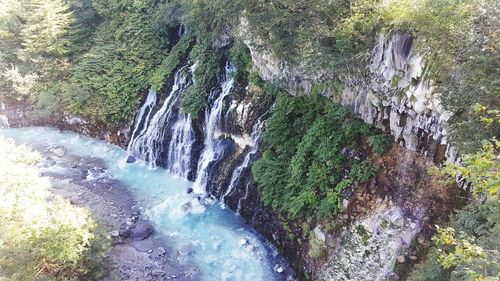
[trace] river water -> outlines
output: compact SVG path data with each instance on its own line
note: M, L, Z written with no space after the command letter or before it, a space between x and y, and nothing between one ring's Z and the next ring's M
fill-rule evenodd
M107 173L129 188L135 199L147 207L146 214L155 225L155 228L168 238L168 242L180 255L181 262L194 265L200 269L204 280L209 281L231 280L238 281L265 281L285 279L283 275L276 273L275 268L285 266L276 260L281 260L269 242L262 238L251 228L244 224L240 217L228 210L221 208L219 204L199 204L197 199L185 192L193 183L173 175L162 169L153 169L141 162L126 164L127 152L120 147L71 132L63 132L56 129L35 127L18 129L1 129L0 133L18 142L36 147L62 146L69 153L84 157L95 157L103 160L107 167Z

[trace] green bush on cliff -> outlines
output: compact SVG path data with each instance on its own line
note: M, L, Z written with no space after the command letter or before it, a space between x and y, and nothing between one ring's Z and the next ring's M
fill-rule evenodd
M437 272L448 278L442 280L496 280L500 273L500 242L498 238L500 234L500 202L498 197L500 193L500 156L498 152L500 148L500 142L495 138L490 141L485 141L482 149L474 153L463 155L463 160L461 164L447 163L443 169L438 172L448 180L455 181L457 173L465 177L471 186L474 199L470 204L452 216L448 225L438 229L433 239L434 244L428 259L413 272L410 280L424 280L416 276L424 276L433 277Z
M2 160L0 164L0 195L2 202L0 209L0 279L29 281L33 280L75 280L79 278L90 279L95 279L103 273L103 263L109 247L109 242L104 236L98 232L98 226L88 209L72 206L70 202L51 193L50 179L39 176L35 165L40 160L40 155L23 146L17 146L11 141L0 137L0 156Z
M190 54L190 59L196 63L193 74L193 83L181 97L181 110L186 113L190 114L194 118L198 117L199 115L206 106L208 102L208 95L213 86L217 83L219 76L219 68L223 53L219 50L213 50L203 43L198 42L193 48Z
M360 149L362 137L377 134L374 130L360 120L355 118L349 109L333 103L321 96L301 97L279 96L277 103L277 108L267 123L263 138L265 150L261 158L254 163L253 174L258 184L264 203L285 212L294 217L308 217L316 214L322 217L333 215L338 209L344 189L356 182L364 182L368 180L375 174L375 170L369 162L350 157L341 151L356 151Z

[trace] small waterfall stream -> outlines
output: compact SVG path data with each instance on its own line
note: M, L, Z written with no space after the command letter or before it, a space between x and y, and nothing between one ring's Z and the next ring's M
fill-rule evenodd
M258 119L256 124L253 127L251 135L252 142L250 146L250 150L248 152L240 165L233 171L230 182L227 189L225 193L221 198L221 204L225 207L225 201L226 197L230 195L235 189L240 181L241 176L243 171L249 168L253 162L254 159L258 151L261 137L265 123L264 117L267 112ZM240 202L237 203L240 205Z
M209 101L215 99L212 106L207 108L205 112L205 141L203 150L198 164L196 180L193 185L193 189L196 193L205 194L209 177L209 168L211 164L219 159L222 153L223 148L217 138L217 129L220 122L224 103L224 98L230 94L234 84L234 74L236 69L229 61L225 68L225 77L221 85L221 89L216 88L212 90L209 97Z
M151 90L146 101L139 111L136 119L134 132L128 147L128 153L147 162L152 168L161 165L171 172L186 179L190 171L191 155L192 146L195 140L194 131L192 127L192 121L190 117L179 110L179 103L181 95L191 83L192 69L184 67L176 72L174 76L174 84L170 93L159 110L151 117L151 110L156 103L156 94ZM137 131L142 127L141 132Z
M150 116L153 110L156 105L157 100L157 96L156 91L150 90L146 99L143 105L139 110L137 117L134 123L134 128L133 132L131 136L131 140L128 146L128 150L132 155L132 149L137 146L135 142L138 138L138 136L144 135L147 129L150 120Z
M167 160L168 158L166 169L173 173L187 179L190 170L191 162L191 152L195 139L195 134L192 127L192 121L190 116L183 113L179 113L179 117L172 130L172 138L169 145L168 153Z

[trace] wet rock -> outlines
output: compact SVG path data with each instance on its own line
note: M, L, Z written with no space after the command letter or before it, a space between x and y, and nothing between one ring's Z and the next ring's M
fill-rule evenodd
M134 156L130 155L129 155L126 161L128 163L134 163L136 162L136 158Z
M161 247L158 247L158 249L160 256L162 256L166 254L166 252L165 248Z
M187 187L187 194L191 194L193 192L193 188L189 187L188 189Z
M63 157L66 153L66 151L61 147L57 147L52 150L52 153L58 157Z
M141 240L145 239L150 236L153 232L153 228L151 224L148 223L143 221L138 221L134 228L130 230L130 237L134 240Z
M119 235L124 238L128 238L130 235L130 229L128 228L123 229L119 230Z

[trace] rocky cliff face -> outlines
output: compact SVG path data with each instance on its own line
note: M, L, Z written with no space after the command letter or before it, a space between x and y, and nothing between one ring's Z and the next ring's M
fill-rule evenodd
M425 63L422 57L413 52L413 37L405 35L380 35L376 39L370 64L342 78L344 88L340 92L326 88L322 94L352 109L365 122L391 134L398 145L379 160L381 171L367 186L354 186L354 195L345 198L344 203L345 210L332 222L308 222L307 228L270 211L263 215L264 208L256 195L246 196L254 201L240 211L261 231L280 245L299 271L310 272L313 280L399 280L405 277L405 268L419 259L418 252L425 247L432 232L433 224L445 218L457 199L456 194L451 194L449 190L435 183L427 173L427 168L432 162L440 163L447 159L459 162L457 151L447 140L447 121L451 115L442 107L438 94L434 92L431 80L426 77ZM308 70L302 65L294 65L276 58L263 47L258 37L252 35L251 29L243 19L239 35L250 49L254 67L264 80L273 81L293 95L310 94L314 86L334 78L336 74L320 69ZM251 194L259 192L250 183ZM298 237L301 242L294 241Z
M392 134L396 142L408 149L422 153L437 162L441 162L446 159L454 161L458 160L457 150L448 142L447 133L447 122L451 114L442 107L438 94L433 91L432 81L426 78L425 64L422 57L412 51L413 43L413 37L406 35L392 35L388 36L380 35L376 40L372 55L371 63L364 68L342 78L345 87L341 93L336 93L330 89L326 89L323 94L344 105L351 107L364 121ZM276 58L267 50L261 47L260 39L252 35L244 21L240 33L250 50L255 68L264 80L274 81L295 95L304 94L310 94L313 85L321 83L334 77L334 73L319 69L306 71L304 66L295 66Z

